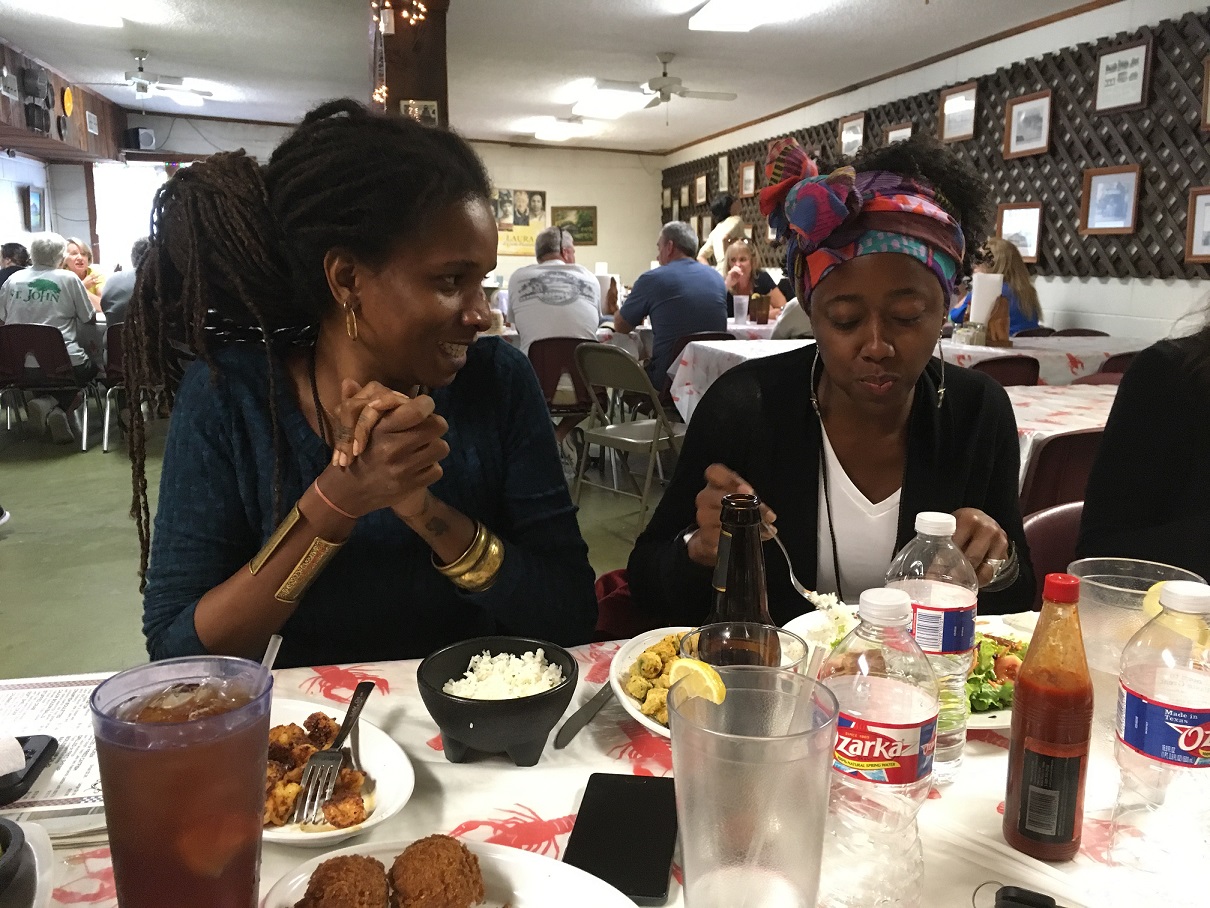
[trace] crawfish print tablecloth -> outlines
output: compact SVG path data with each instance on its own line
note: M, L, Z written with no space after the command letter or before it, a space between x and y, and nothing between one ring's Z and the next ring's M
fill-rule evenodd
M1118 389L1116 385L1066 385L1061 386L1011 387L1005 389L1012 403L1017 424L1020 447L1020 473L1022 483L1034 449L1044 439L1055 434L1083 429L1104 428Z
M546 749L536 767L516 768L503 757L483 757L465 764L450 764L443 755L439 733L420 700L415 675L418 661L399 662L277 671L275 692L278 696L315 701L317 707L340 712L359 680L369 678L378 683L363 715L390 734L403 748L416 769L415 793L399 814L359 838L336 844L337 849L362 842L410 840L437 832L475 841L499 843L560 859L590 772L670 775L672 766L670 742L643 729L616 703L610 703L564 750ZM1095 753L1086 802L1085 845L1077 860L1065 865L1047 866L1007 849L999 832L1007 758L1007 731L971 731L964 765L955 784L931 794L920 815L925 854L925 903L936 906L968 906L975 887L989 879L1044 890L1071 908L1111 905L1107 891L1126 891L1131 883L1126 871L1107 867L1107 809L1116 790L1116 768L1106 744ZM116 901L107 846L56 850L53 906L82 905L115 908ZM568 715L604 684L617 643L600 643L573 649L580 664L579 688L569 708ZM266 844L263 850L262 895L295 866L316 856L313 850ZM674 865L670 906L683 906L679 865Z
M947 362L966 367L987 359L1011 355L1025 355L1037 358L1040 366L1039 385L1069 385L1076 378L1096 373L1110 356L1122 353L1137 352L1150 345L1149 341L1132 338L1098 337L1052 337L1015 338L1011 349L1005 348L957 344L950 340L940 341L939 346Z

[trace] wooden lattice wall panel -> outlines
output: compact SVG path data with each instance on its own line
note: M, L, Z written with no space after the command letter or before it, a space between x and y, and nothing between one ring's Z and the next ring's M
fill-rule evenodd
M1021 62L978 78L975 138L946 146L986 176L991 209L1001 203L1040 202L1044 209L1037 263L1030 268L1039 275L1120 278L1210 278L1210 266L1184 263L1189 189L1210 184L1210 133L1202 131L1204 61L1210 53L1210 12L1201 12L1094 43L1082 44ZM1141 165L1137 225L1134 234L1085 236L1079 234L1083 169L1118 164ZM1146 38L1152 41L1147 107L1107 115L1094 112L1097 59L1101 51ZM1006 105L1011 99L1045 89L1051 89L1051 147L1047 153L1006 160L1002 154ZM889 126L911 121L915 132L937 136L940 86L935 90L866 110L864 143L882 145ZM802 145L817 149L822 171L839 160L839 122L831 121L791 133ZM680 188L705 172L711 199L717 191L719 154L664 170L663 183L677 197ZM772 138L727 151L730 191L736 196L741 163L757 161L757 184L763 186L763 160ZM756 197L741 200L742 217L754 226L754 238L766 265L783 265L781 253L770 246ZM709 206L691 204L679 217L709 216Z

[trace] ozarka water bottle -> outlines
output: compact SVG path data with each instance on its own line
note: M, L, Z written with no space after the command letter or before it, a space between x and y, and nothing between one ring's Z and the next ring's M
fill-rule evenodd
M974 569L952 538L957 522L952 515L938 512L920 512L915 521L917 536L896 555L886 573L887 587L906 591L912 602L912 633L934 669L940 690L940 710L933 770L935 782L947 783L953 780L961 763L966 738L967 708L965 684L973 659L978 582Z
M938 711L938 686L927 658L909 632L912 604L906 592L878 588L861 593L858 614L861 623L840 642L825 661L818 678L832 691L839 703L838 736L833 765L832 791L824 839L819 906L826 908L913 908L920 905L923 863L915 816L931 788L934 740Z
M1136 633L1124 649L1121 665L1116 753L1122 779L1113 817L1113 862L1147 874L1145 888L1154 891L1171 885L1170 895L1183 902L1189 895L1187 878L1210 857L1210 585L1183 581L1168 581L1160 591L1161 612Z

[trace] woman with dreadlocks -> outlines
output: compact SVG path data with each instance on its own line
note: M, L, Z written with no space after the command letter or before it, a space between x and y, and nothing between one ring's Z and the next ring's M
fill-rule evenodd
M491 323L480 282L496 265L496 229L485 168L467 144L454 134L342 100L313 110L262 167L241 152L219 154L178 172L156 196L151 242L125 324L127 384L132 402L159 385L176 391L166 446L152 546L145 476L145 430L138 406L131 409L135 499L145 576L144 631L152 659L207 652L259 657L272 633L284 635L279 666L421 657L451 641L506 631L572 644L588 640L595 620L593 574L563 477L544 400L527 359L497 339L474 340Z
M816 344L736 366L713 383L694 412L673 480L629 559L629 581L635 602L673 624L698 624L707 614L720 531L720 501L728 492L757 493L767 507L765 516L786 546L797 576L807 587L855 602L863 590L881 586L894 553L914 536L915 515L924 510L952 513L958 526L953 538L976 569L980 584L979 611L998 613L1031 607L1035 588L1018 503L1019 450L1013 410L1004 389L980 373L946 366L933 356L954 282L985 229L984 192L977 175L940 147L915 139L862 153L852 165L819 176L793 139L771 147L760 207L787 243L787 272L814 328ZM781 557L768 559L768 610L781 625L810 607L794 590Z

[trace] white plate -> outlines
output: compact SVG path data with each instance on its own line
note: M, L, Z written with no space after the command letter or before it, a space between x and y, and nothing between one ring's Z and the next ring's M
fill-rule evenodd
M825 652L829 652L837 636L843 636L837 632L832 616L824 611L816 609L795 617L784 625L784 629L799 636L812 648L819 646L825 647ZM856 609L845 606L854 617L849 629L856 626Z
M1028 643L1031 639L1033 627L1036 622L1037 613L1028 612L1018 615L992 616L981 616L976 619L976 628L980 633ZM983 712L973 712L969 714L967 724L968 729L993 730L1010 728L1012 720L1012 711L1010 707Z
M413 767L400 746L388 735L363 717L360 721L359 746L361 764L374 783L373 808L363 823L348 828L309 832L303 832L297 824L280 827L265 827L263 841L292 846L313 847L328 846L364 832L398 813L411 797L415 780ZM271 709L271 726L293 723L302 726L306 718L317 711L331 715L338 723L343 717L343 713L313 702L274 698Z
M580 869L545 856L506 846L467 841L466 847L477 856L487 895L481 908L549 908L556 905L574 905L578 908L632 908L635 904L613 887ZM282 877L261 902L261 908L292 908L304 895L311 875L321 862L336 856L359 854L376 858L389 870L394 860L411 842L369 843L324 854L302 864Z
M609 681L617 700L630 715L651 731L666 738L670 737L669 729L639 711L640 703L627 693L624 686L632 665L643 650L659 641L665 636L690 630L690 627L681 626L656 629L638 635L622 645L615 654L611 662Z
M1009 728L1012 722L1012 709L1010 707L986 712L970 713L967 722L967 729L986 730L993 730Z
M0 908L47 908L50 904L53 887L53 850L49 835L42 827L34 823L20 821L16 824L22 829L25 839L21 863L13 880L0 896Z

